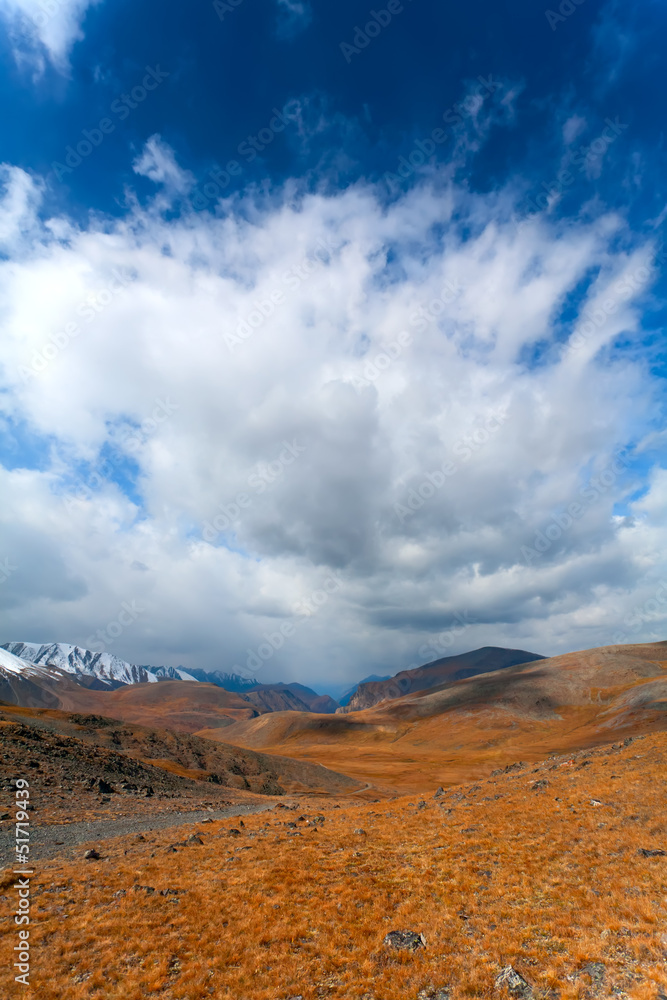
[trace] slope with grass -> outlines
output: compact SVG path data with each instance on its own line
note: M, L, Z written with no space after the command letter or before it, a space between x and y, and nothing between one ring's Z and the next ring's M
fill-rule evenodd
M503 969L512 966L526 981L524 996L539 1000L656 1000L667 992L667 827L664 808L667 790L667 735L660 733L526 766L519 764L473 785L455 787L443 796L323 809L320 819L305 807L192 826L96 843L100 860L61 860L42 861L31 881L34 921L31 927L32 976L26 1000L203 1000L297 1000L509 1000L510 994L497 983ZM384 942L390 931L414 931L426 944L413 952L395 950ZM16 995L8 962L0 966L0 993ZM2 927L8 955L16 933L8 920ZM10 897L15 876L7 870L0 891Z
M609 739L667 727L667 642L640 645L604 647L507 667L388 701L368 710L331 716L280 713L234 724L224 731L224 740L241 746L313 760L386 789L417 790L485 775L506 759L535 760L547 753L592 746ZM211 739L219 738L214 730L202 730L199 734Z

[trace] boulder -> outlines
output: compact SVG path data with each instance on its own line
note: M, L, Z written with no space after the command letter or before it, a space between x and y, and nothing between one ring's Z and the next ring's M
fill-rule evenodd
M421 933L410 931L395 931L388 932L383 941L385 946L400 950L416 951L418 949L426 946L426 937Z
M495 981L496 988L506 988L509 993L513 996L529 1000L533 995L532 987L510 964L501 971Z

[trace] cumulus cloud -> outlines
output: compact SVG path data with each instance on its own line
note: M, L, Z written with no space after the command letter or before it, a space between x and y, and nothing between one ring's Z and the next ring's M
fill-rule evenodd
M81 26L89 8L102 0L0 0L0 13L7 25L17 61L30 66L38 76L42 74L48 60L60 73L67 73L69 68L69 55L75 43L83 39L84 35Z
M263 662L260 677L346 681L380 668L384 673L452 651L493 643L550 653L610 642L619 630L641 638L657 627L650 615L638 625L633 608L650 600L663 575L665 474L656 466L646 477L646 449L655 438L655 386L641 356L641 306L656 273L655 252L612 213L561 222L542 215L520 222L511 191L477 195L435 175L388 205L379 189L360 184L334 195L301 192L294 182L269 195L252 189L221 202L217 214L168 211L164 194L179 169L169 148L153 139L138 162L139 170L166 185L156 200L131 203L125 217L77 227L69 219L39 221L36 201L18 197L30 181L14 171L14 194L1 215L11 255L0 267L4 303L0 406L9 427L22 424L48 454L32 469L2 470L2 492L13 500L3 517L0 548L21 573L5 639L85 641L116 618L124 602L136 602L137 618L108 648L134 661L228 669ZM29 580L42 580L47 565L50 583L30 593ZM16 548L10 540L17 530L32 543Z

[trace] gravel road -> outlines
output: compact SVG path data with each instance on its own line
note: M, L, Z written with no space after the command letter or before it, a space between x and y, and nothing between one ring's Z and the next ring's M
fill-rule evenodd
M62 856L72 856L77 846L89 842L98 845L108 839L128 834L159 830L200 822L208 818L216 820L271 810L275 807L259 803L254 805L236 805L213 811L205 810L165 813L142 819L132 818L71 823L58 825L30 825L30 862ZM3 865L9 867L13 866L14 826L9 826L5 829L0 830L0 849Z

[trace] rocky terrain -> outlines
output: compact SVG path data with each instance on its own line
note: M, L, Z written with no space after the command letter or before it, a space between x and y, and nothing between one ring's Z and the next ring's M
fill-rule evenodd
M0 772L4 794L10 796L16 777L27 777L34 791L32 801L40 822L58 822L65 816L80 819L104 812L115 816L154 813L179 807L194 808L193 804L221 807L249 796L252 802L259 796L280 796L293 791L315 794L344 794L362 787L360 782L317 765L259 753L181 733L124 725L116 720L97 716L0 706Z
M42 1000L131 1000L152 996L173 1000L298 1000L511 1000L663 1000L667 990L665 922L667 918L667 734L655 733L569 754L550 755L539 761L506 760L483 780L378 803L279 804L267 812L197 822L81 844L37 863L31 883L33 969L31 995ZM0 897L9 906L15 876L9 871L0 882ZM12 997L14 986L6 963L0 969L0 990Z

